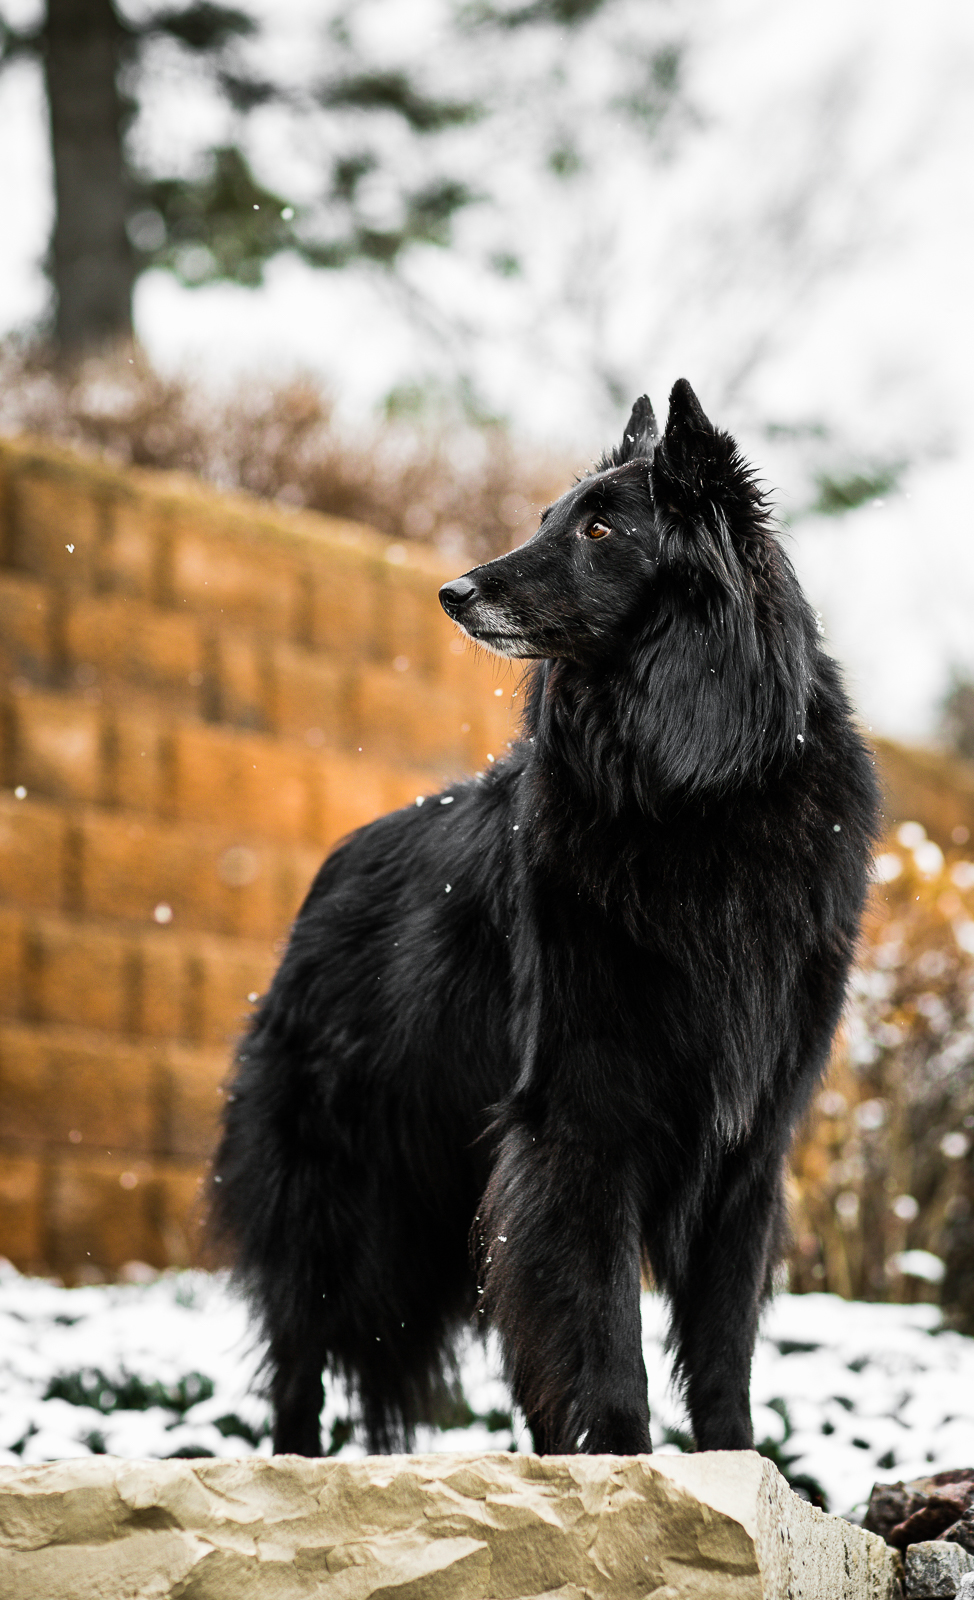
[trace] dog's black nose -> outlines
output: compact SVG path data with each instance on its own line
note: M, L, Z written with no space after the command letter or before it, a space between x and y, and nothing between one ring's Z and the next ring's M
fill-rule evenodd
M475 583L467 577L462 577L442 586L439 591L439 598L444 610L455 620L460 613L479 592Z

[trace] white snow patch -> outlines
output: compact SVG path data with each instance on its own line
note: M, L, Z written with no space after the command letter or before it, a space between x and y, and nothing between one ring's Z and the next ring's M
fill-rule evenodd
M24 1464L104 1452L127 1457L165 1457L186 1451L231 1457L270 1452L268 1408L258 1393L259 1356L242 1303L230 1293L224 1276L193 1272L166 1274L152 1283L66 1289L48 1281L22 1277L6 1264L0 1272L0 1462ZM974 1340L941 1329L937 1307L847 1302L833 1296L781 1294L766 1311L754 1361L752 1398L757 1441L776 1450L790 1473L816 1481L839 1513L863 1505L874 1481L898 1479L974 1463ZM418 1430L417 1450L530 1449L529 1435L509 1401L496 1342L468 1335L459 1361L463 1393L475 1420L469 1426ZM663 1350L667 1309L660 1298L646 1294L643 1301L644 1342L655 1446L669 1452L680 1448L688 1427ZM347 1459L364 1455L362 1444L347 1430L348 1400L340 1384L328 1382L322 1419L324 1447Z

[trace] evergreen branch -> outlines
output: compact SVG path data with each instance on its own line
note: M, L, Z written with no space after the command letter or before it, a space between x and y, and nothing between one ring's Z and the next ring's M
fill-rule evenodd
M259 29L253 18L238 9L217 4L210 0L198 0L186 8L170 8L151 15L136 31L143 37L161 34L169 35L188 49L200 55L221 51L232 39L254 36Z
M429 134L447 127L469 123L481 115L481 108L471 102L437 100L418 91L402 71L361 73L320 85L315 96L319 104L330 109L351 109L371 112L387 110L401 116L414 131L420 134Z

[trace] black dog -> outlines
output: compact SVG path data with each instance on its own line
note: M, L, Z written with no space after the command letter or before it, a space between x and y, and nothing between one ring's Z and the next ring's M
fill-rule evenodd
M535 659L522 742L490 772L358 830L326 860L297 919L283 963L243 1043L210 1189L214 1235L229 1245L266 1341L277 1450L318 1454L323 1367L344 1375L357 1395L370 1449L402 1447L448 1381L452 1337L477 1304L501 1335L510 1382L540 1452L643 1452L651 1447L638 1305L643 1261L671 1302L673 1347L698 1448L750 1447L749 1371L759 1312L785 1233L781 1172L792 1132L826 1061L856 940L877 809L871 763L795 575L770 529L763 498L731 439L708 423L687 383L677 382L662 440L647 399L636 402L622 445L543 514L538 532L522 547L443 587L441 603L471 638L504 656Z

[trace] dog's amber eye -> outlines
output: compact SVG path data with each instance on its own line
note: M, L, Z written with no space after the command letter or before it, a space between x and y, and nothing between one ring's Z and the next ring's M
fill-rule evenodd
M587 535L591 538L596 539L601 538L607 535L612 531L609 526L604 523L596 521L587 528Z

